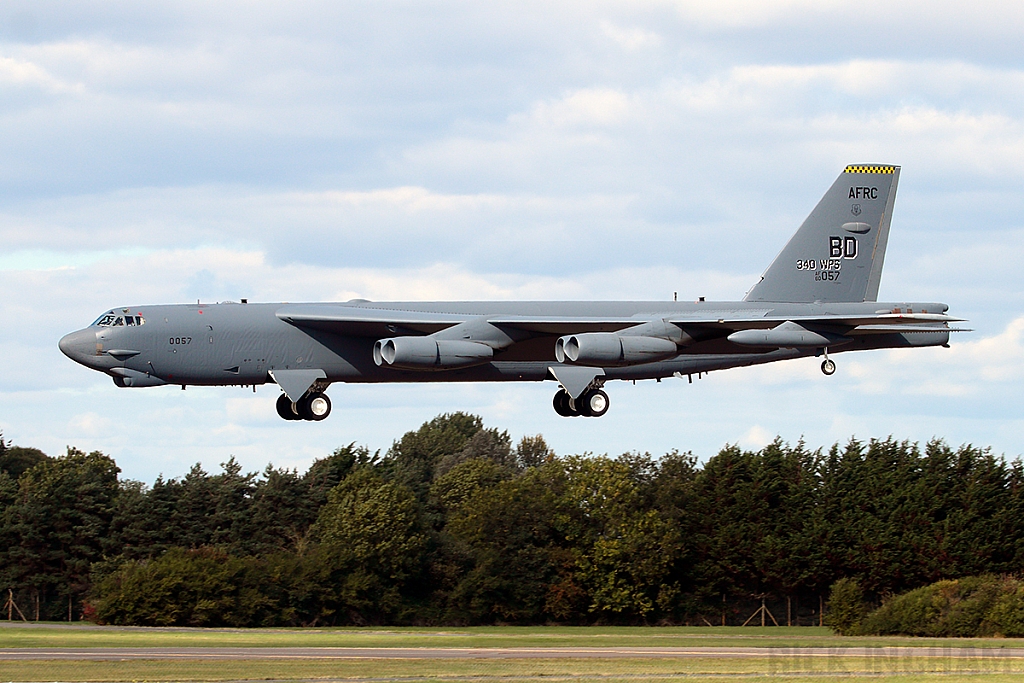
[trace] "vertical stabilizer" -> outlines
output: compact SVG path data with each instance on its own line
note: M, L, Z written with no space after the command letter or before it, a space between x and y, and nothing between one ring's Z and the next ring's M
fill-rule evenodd
M848 165L784 248L745 297L746 301L791 302L849 302L876 301L900 170L897 165Z

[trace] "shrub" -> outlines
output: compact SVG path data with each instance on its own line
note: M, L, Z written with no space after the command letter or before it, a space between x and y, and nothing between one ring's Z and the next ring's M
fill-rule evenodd
M988 624L991 628L992 634L1008 637L1024 637L1024 586L1019 580L1008 580L1007 584L1012 582L1012 588L1007 587L995 602L988 615Z
M278 572L268 572L267 562L254 558L234 557L218 549L206 548L191 550L173 548L157 559L128 562L101 579L94 588L90 601L95 619L101 623L158 626L237 626L276 625L288 617L289 612L281 601L274 584L279 582Z
M841 635L852 635L856 633L860 623L867 611L861 586L856 579L844 578L835 582L831 587L825 619L825 623L835 632Z
M944 580L889 599L861 622L859 632L868 635L903 635L933 637L972 637L1024 632L1024 589L1018 580L987 575L954 580Z

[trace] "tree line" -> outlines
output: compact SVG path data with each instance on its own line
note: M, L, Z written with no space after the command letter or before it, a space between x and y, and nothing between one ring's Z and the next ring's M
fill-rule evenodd
M513 443L508 433L485 427L477 416L455 413L437 417L398 439L384 454L350 444L315 462L305 473L268 466L261 474L245 473L233 458L214 475L195 465L183 478L157 479L152 486L121 478L112 458L71 448L58 458L0 441L0 589L9 589L27 619L87 618L108 623L253 626L270 625L564 623L577 624L742 623L764 598L776 617L817 624L822 597L838 579L854 579L869 600L907 591L947 578L1019 572L1024 555L1024 469L971 444L954 449L938 439L922 445L887 438L814 449L777 440L757 451L728 446L702 464L690 453L557 456L538 435Z

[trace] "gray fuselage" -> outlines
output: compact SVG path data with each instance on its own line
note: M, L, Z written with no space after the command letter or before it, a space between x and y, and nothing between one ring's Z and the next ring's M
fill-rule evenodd
M845 303L809 304L750 302L573 302L367 302L336 304L350 309L364 306L375 311L436 314L468 319L506 316L571 317L582 322L564 327L558 334L535 333L495 355L491 362L471 367L423 372L375 365L372 351L375 340L390 333L387 326L360 334L341 334L330 330L296 326L279 318L277 312L289 304L199 304L128 307L109 312L141 316L144 325L90 326L62 338L60 348L76 362L119 378L138 373L172 385L258 385L270 381L270 371L315 368L325 372L327 382L508 381L537 381L551 378L547 368L558 364L554 350L557 337L568 332L618 331L628 326L627 318L639 323L657 318L727 318L741 315L775 321L792 316L845 317L887 310L946 312L947 306L937 303ZM676 357L652 363L605 368L606 379L652 379L757 364L821 353L821 349L773 348L753 349L728 342L730 328L676 323L695 339ZM858 337L830 352L947 344L949 331L891 332Z

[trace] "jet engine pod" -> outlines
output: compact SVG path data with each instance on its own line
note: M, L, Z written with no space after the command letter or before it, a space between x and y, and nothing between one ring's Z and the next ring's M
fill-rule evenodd
M437 339L433 337L422 337L408 336L380 340L375 343L373 351L374 362L379 366L416 370L442 370L486 363L493 359L493 349L486 345L470 341Z
M556 358L561 362L569 361L583 365L600 366L631 365L657 361L677 355L678 351L675 342L662 338L641 336L621 335L614 333L585 333L561 337L556 343Z
M630 364L652 362L674 357L679 353L675 342L667 339L652 337L624 335L620 337L622 346L624 361Z

